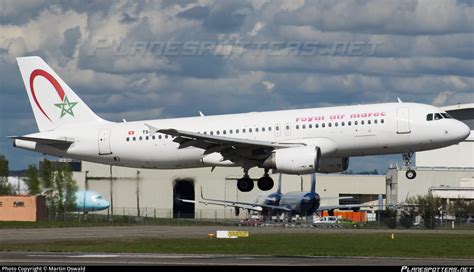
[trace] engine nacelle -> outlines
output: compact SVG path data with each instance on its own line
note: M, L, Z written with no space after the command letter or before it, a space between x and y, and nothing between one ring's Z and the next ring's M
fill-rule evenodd
M296 147L280 149L274 150L272 154L264 161L263 166L265 168L276 169L278 172L288 174L308 174L316 172L319 168L321 155L321 152L319 148L314 146L304 146L300 147Z
M341 172L347 170L349 165L349 158L345 157L343 158L332 158L322 159L321 161L320 168L317 172L324 173L332 173Z

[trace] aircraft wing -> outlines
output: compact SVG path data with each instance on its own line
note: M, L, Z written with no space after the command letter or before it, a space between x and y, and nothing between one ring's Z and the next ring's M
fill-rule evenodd
M280 143L276 142L237 138L222 136L203 134L175 129L171 128L167 129L159 129L148 124L145 124L153 134L158 132L176 137L173 141L179 143L179 148L193 147L200 148L205 150L204 155L210 154L216 152L220 153L224 159L224 160L237 161L242 158L251 159L263 159L267 157L271 151L275 149L299 146L304 145L301 143Z
M376 205L357 204L348 204L344 205L330 205L320 206L317 211L331 210L338 209L352 209L357 208L368 207L372 208Z
M200 201L184 199L179 199L178 197L178 200L187 203L201 203L205 205L215 205L219 206L228 207L238 208L256 211L260 212L264 209L259 205L256 205L252 203L239 202L225 201Z
M239 208L261 212L264 208L274 210L278 210L288 212L293 211L286 207L282 206L262 204L253 203L247 202L233 201L214 199L205 198L203 194L202 187L201 188L201 198L204 200L199 201L184 199L177 199L183 202L190 203L201 203L207 205L215 205L227 207L232 207Z
M213 199L208 199L199 201L183 199L177 199L183 202L190 203L201 203L207 205L215 205L227 207L231 207L244 209L256 211L261 212L264 208L274 210L278 210L286 212L288 212L293 211L287 207L274 205L259 204L247 202L229 201Z
M353 197L351 196L345 196L341 197L321 197L321 200L340 200L349 199L353 199Z

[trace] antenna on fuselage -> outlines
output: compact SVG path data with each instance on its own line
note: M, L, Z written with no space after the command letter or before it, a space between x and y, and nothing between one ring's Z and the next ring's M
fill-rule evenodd
M398 103L403 103L403 101L398 97L397 96Z

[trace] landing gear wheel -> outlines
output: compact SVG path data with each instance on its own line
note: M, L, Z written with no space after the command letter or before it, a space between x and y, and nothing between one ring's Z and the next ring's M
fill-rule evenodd
M410 171L409 169L406 173L406 178L410 180L415 178L416 176L416 171L410 169Z
M244 192L250 192L254 187L254 182L251 178L247 177L243 176L245 177L239 179L237 182L237 186L239 190L239 191Z
M274 182L272 178L268 176L264 176L260 178L257 183L258 188L263 191L267 191L273 188L274 184Z

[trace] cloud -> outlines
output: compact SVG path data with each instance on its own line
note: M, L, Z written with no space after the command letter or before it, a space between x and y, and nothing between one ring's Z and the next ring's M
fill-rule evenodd
M276 85L272 82L267 80L266 81L262 81L262 85L264 85L267 91L267 92L271 92L275 86Z
M207 115L240 112L396 101L396 96L408 101L440 105L474 102L472 91L474 87L474 7L470 1L356 1L217 1L211 0L189 1L42 1L28 2L5 0L0 13L2 36L0 43L0 129L3 134L20 134L33 132L36 126L15 59L19 56L40 55L81 97L98 114L113 121L192 116L201 110ZM22 157L25 153L12 148L8 140L0 137L0 152L10 157L15 168L23 167ZM191 54L169 53L192 43L199 45L215 44L208 48L200 47ZM285 43L283 47L270 50L264 46ZM309 51L302 48L309 43L313 44ZM369 43L377 45L373 52ZM362 44L361 51L353 50ZM355 167L369 167L361 163Z
M254 26L254 28L247 34L252 37L257 35L259 31L263 28L264 24L261 22L257 22Z
M212 7L210 11L209 17L206 18L204 22L204 27L210 31L221 32L231 32L238 31L241 26L243 25L247 15L251 14L253 9L251 5L246 3L242 1L217 1Z
M74 53L75 53L78 42L81 37L80 26L75 26L77 27L67 29L64 33L64 42L59 47L65 57L69 58L69 59L73 57Z
M197 6L195 6L180 13L176 16L179 17L184 18L197 20L206 18L209 14L210 12L209 7Z
M439 94L439 95L434 98L432 103L439 106L444 105L448 99L448 98L454 94L454 92L450 91L444 91L440 93Z
M427 0L411 1L361 1L354 0L350 1L313 1L295 10L286 10L275 14L276 23L291 25L309 25L322 31L368 33L375 34L418 35L441 35L449 33L472 33L474 22L472 6L452 0L435 2Z

